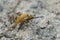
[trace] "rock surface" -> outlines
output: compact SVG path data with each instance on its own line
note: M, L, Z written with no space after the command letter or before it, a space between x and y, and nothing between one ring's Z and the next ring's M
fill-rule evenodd
M60 30L59 32L60 28L60 0L0 0L0 40L60 40ZM17 12L26 13L34 15L37 17L39 16L41 17L34 19L28 21L30 22L25 23L21 26L20 24L18 25L17 26L13 31L7 31L9 32L5 31L9 28L7 27L10 27L11 24L14 23L14 22L16 18L17 17L21 14L16 15L18 14L16 14ZM19 30L18 32L18 27L21 27Z

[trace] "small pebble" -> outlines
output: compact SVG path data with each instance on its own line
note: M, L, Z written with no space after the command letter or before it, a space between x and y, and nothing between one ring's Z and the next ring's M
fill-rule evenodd
M0 5L0 12L4 11L3 10L3 6Z
M35 9L38 8L38 4L36 3L35 3L31 5L31 8Z

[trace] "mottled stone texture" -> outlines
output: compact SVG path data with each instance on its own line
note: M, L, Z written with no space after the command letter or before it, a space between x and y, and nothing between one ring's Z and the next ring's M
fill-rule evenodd
M0 40L60 40L60 0L0 0ZM29 20L29 22L25 22L21 24L17 25L17 27L12 31L5 31L9 28L7 27L11 27L9 26L16 21L14 20L21 14L16 14L17 12L26 13L33 15L35 15L35 17L40 17L38 18ZM19 27L19 31L18 29Z

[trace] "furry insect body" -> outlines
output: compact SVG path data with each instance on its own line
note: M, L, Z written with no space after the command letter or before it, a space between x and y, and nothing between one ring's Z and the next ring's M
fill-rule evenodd
M20 22L20 24L24 22L25 21L29 20L33 18L33 16L29 14L22 14L14 21L16 22L12 24L14 25L10 26L12 27L7 30L12 30L16 28L16 27Z

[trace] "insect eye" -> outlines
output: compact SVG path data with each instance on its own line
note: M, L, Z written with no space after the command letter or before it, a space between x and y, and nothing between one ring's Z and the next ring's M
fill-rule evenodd
M27 13L27 18L29 16Z
M31 17L31 15L27 15L27 17Z

